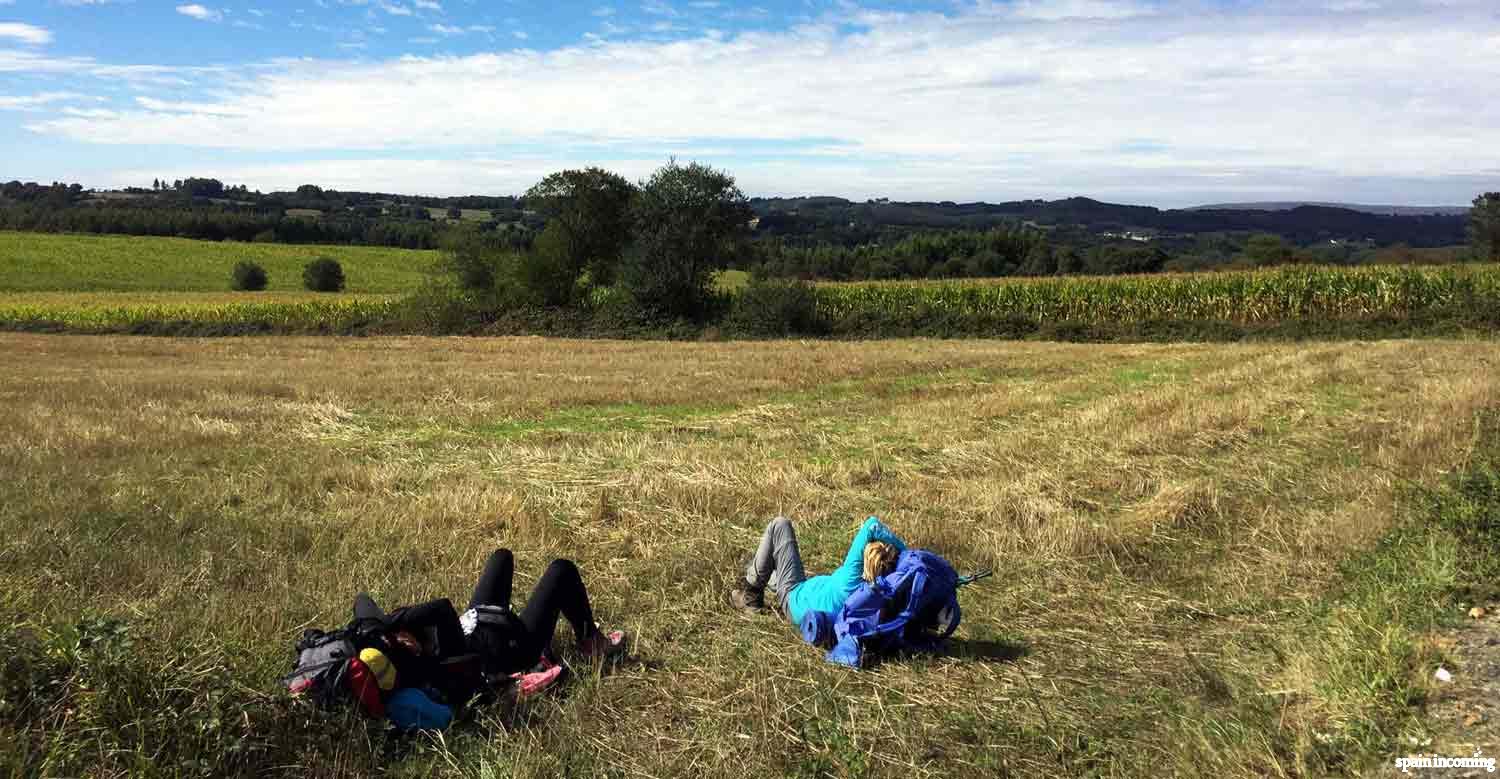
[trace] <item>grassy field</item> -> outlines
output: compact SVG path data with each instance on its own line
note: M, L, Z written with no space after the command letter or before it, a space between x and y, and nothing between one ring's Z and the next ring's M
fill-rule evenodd
M0 334L0 671L0 773L14 775L508 776L1315 776L1371 769L1430 734L1420 714L1437 651L1425 640L1462 568L1455 538L1426 525L1414 495L1434 494L1496 447L1491 415L1500 405L1500 345L1445 341L1243 346L1098 346L950 341L686 343L486 339L151 339ZM392 605L441 595L464 600L487 553L499 545L517 550L520 593L554 556L578 560L604 621L632 632L631 660L513 711L486 713L440 738L398 739L356 721L315 717L275 695L301 628L341 624L359 588ZM765 521L780 513L795 518L810 570L828 570L863 516L878 514L911 542L941 551L964 569L993 565L997 577L963 593L964 622L950 653L853 672L831 666L774 618L730 613L723 597Z
M460 219L463 221L474 221L479 222L488 221L493 218L492 212L488 210L476 209L461 209L461 214ZM430 207L427 209L432 219L437 220L444 220L448 219L448 208Z
M83 292L127 291L136 292L227 292L232 268L239 261L255 261L268 271L270 291L301 291L303 265L318 256L330 256L342 263L349 293L406 293L417 287L436 256L436 252L374 247L282 245L200 241L174 238L25 233L0 231L0 292L78 291Z

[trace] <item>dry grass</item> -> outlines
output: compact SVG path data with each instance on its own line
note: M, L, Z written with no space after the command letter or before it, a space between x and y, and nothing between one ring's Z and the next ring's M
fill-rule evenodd
M187 340L0 335L1 582L12 608L45 624L101 613L124 616L163 643L207 637L235 656L248 686L269 690L300 626L343 622L351 595L363 587L392 604L441 595L463 599L490 548L515 548L524 589L552 556L578 559L604 619L632 631L634 663L527 708L519 725L457 732L448 746L395 762L393 771L415 775L886 776L1289 774L1304 772L1318 732L1358 711L1319 689L1317 644L1287 640L1307 599L1324 595L1340 564L1391 526L1400 485L1430 482L1467 459L1479 411L1500 399L1500 348L1491 343L1401 342L1300 346L1093 346L943 342L689 344L521 339L317 339ZM789 626L727 612L722 595L765 521L780 512L796 518L810 569L832 566L860 518L878 513L910 541L943 551L963 568L994 566L996 578L964 594L965 619L953 657L895 662L869 673L838 671L797 640ZM339 755L285 755L286 773L340 772ZM1296 703L1266 719L1262 693L1289 690Z

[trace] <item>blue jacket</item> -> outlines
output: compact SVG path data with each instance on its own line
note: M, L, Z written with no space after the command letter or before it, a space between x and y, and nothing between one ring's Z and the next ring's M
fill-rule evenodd
M812 609L837 614L847 599L862 583L864 547L872 541L881 541L896 547L898 552L906 549L904 542L875 517L871 516L865 520L852 541L843 563L830 574L812 577L792 589L787 598L788 617L794 625L800 625L806 612Z

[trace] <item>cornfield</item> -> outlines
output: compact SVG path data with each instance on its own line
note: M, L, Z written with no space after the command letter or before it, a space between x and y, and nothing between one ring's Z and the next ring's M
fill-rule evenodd
M43 293L35 294L0 295L0 323L46 325L81 331L129 329L134 326L163 323L189 323L231 327L238 326L266 327L277 330L338 330L358 324L390 319L398 301L389 295L331 296L312 293L119 294L101 293Z
M919 316L933 314L958 318L1018 318L1040 322L1063 321L1087 324L1130 323L1159 320L1212 320L1253 323L1392 315L1397 316L1454 307L1477 311L1500 307L1500 265L1426 267L1369 266L1352 268L1292 267L1261 271L1151 276L1068 278L1011 281L1000 283L947 282L894 282L817 285L816 297L819 316L834 322L863 314Z
M817 317L831 326L833 334L858 331L840 325L865 319L884 323L871 332L883 335L890 324L941 320L960 325L955 330L977 336L990 332L988 323L1005 320L1090 325L1125 325L1163 321L1224 321L1250 325L1294 321L1324 321L1379 316L1400 317L1438 311L1476 313L1500 311L1500 264L1417 268L1388 266L1351 268L1293 267L1265 271L1145 276L918 282L828 283L813 288ZM402 298L386 295L321 295L314 293L102 293L0 293L0 325L91 331L121 331L161 324L193 324L233 330L241 327L282 331L344 332L357 327L391 325L402 312ZM406 324L396 330L424 329L422 324Z

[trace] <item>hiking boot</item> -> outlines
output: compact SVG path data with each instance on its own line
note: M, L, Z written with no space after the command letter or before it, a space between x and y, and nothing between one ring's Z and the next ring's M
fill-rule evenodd
M764 598L764 589L753 589L748 585L743 583L730 592L729 596L732 604L742 610L754 613L765 611L767 607Z
M585 658L597 660L608 659L624 654L626 637L624 631L604 631L596 625L596 629L592 636L579 642L579 649Z

